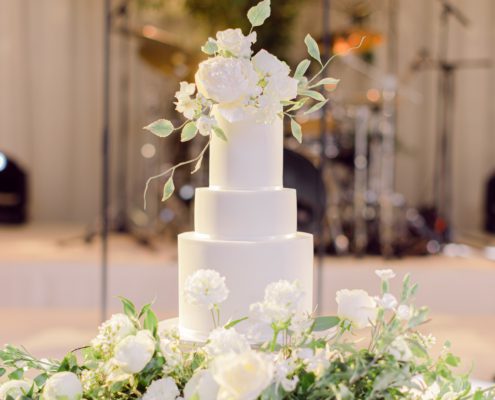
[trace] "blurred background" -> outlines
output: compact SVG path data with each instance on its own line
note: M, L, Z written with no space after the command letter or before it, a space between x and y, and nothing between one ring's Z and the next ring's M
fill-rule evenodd
M159 117L180 122L171 102L181 80L192 80L198 63L205 57L199 51L207 36L227 27L247 28L245 14L255 0L112 0L107 16L103 0L0 0L0 342L22 343L38 355L57 356L88 341L103 315L119 309L118 295L129 297L140 305L155 299L155 308L163 319L177 315L177 271L176 234L191 229L195 187L207 185L207 168L192 176L186 170L176 174L176 195L166 203L160 203L162 181L151 185L146 212L142 207L145 179L201 150L201 139L181 145L177 136L159 140L141 128ZM316 299L321 313L335 312L334 292L341 288L363 288L376 294L379 281L373 276L375 268L394 268L400 278L409 272L421 285L417 302L431 307L433 322L424 330L433 332L440 343L449 338L470 369L472 360L475 377L490 381L495 375L495 45L495 3L491 0L272 0L272 17L259 31L255 50L263 47L284 59L294 68L307 55L303 39L307 32L317 39L325 57L348 50L366 37L361 49L333 61L326 74L342 79L337 90L327 93L331 100L321 112L297 118L305 131L303 145L297 145L287 131L284 185L298 189L298 228L315 234ZM110 146L103 146L106 132Z

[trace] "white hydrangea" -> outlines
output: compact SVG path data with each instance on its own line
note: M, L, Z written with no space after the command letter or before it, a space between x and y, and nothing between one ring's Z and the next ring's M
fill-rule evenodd
M136 332L136 328L134 324L126 314L113 314L111 318L103 323L99 328L99 333L91 342L91 346L105 358L108 358L112 356L115 345L126 337Z
M5 400L9 396L16 400L24 395L29 392L31 388L31 384L24 380L10 380L0 385L0 400Z
M227 52L236 57L250 57L252 52L251 49L251 45L256 42L256 32L252 32L248 35L244 36L240 28L235 29L229 29L222 31L217 32L216 37L216 42L219 51Z
M179 390L174 380L169 377L159 379L152 382L145 393L142 397L142 400L175 400L180 394Z
M185 82L180 82L180 89L175 94L175 98L178 100L174 103L176 106L176 110L184 115L188 119L193 119L195 115L201 112L201 102L195 98L191 97L195 94L196 87L194 83L190 83L183 81Z
M342 319L348 319L355 327L359 329L367 327L376 320L377 308L377 303L366 291L358 289L354 290L343 289L337 292L336 299L338 306L338 316Z
M43 389L43 394L42 398L45 400L78 400L82 399L83 391L82 385L78 377L73 372L60 372L51 376L46 382Z
M217 271L209 269L201 269L196 272L187 278L185 284L184 293L185 299L189 304L206 306L210 309L213 309L215 305L219 305L227 299L229 291L225 283L225 277L222 277Z
M142 330L133 335L128 336L118 343L115 349L115 354L113 360L114 364L118 366L123 372L130 374L140 373L152 358L155 351L155 341L150 331L146 330Z
M207 344L204 348L208 355L213 358L220 355L228 353L234 353L239 354L251 349L247 340L243 335L239 333L233 328L227 329L221 327L215 329L210 333Z
M391 269L382 269L380 270L375 270L375 274L382 280L387 281L394 278L396 276L395 272Z

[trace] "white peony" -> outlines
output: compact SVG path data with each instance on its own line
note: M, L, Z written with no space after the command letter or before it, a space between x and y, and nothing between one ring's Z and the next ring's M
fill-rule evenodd
M197 99L190 97L195 93L196 88L194 83L190 83L183 81L185 82L180 82L180 90L175 93L175 96L177 100L174 104L176 105L176 110L184 115L187 119L193 119L197 113L201 112L201 103Z
M375 274L382 280L386 281L394 278L396 275L394 271L390 269L383 269L381 270L375 270Z
M398 302L395 296L389 293L385 293L379 301L379 304L386 310L394 310L397 306Z
M252 62L255 69L257 71L262 75L271 76L281 75L284 76L288 76L290 72L289 66L284 62L280 60L275 56L262 48L252 59Z
M251 32L248 36L244 36L240 28L235 29L228 29L223 31L217 32L216 37L216 42L219 50L227 52L231 54L236 57L250 57L251 53L251 45L256 42L256 32Z
M301 301L305 293L301 289L299 284L297 281L291 282L284 280L279 280L281 281L271 283L266 287L264 300L267 302L272 302L280 305L285 307L292 312L295 312L298 308Z
M225 281L225 277L223 277L215 270L200 269L186 279L184 293L186 301L190 304L207 306L210 309L226 300L228 296L229 291L226 286Z
M215 329L210 333L207 344L204 348L208 355L214 357L228 353L236 353L238 354L250 350L249 344L245 337L233 328L227 329L221 327Z
M232 353L217 357L213 362L211 367L213 377L220 387L218 395L218 400L255 400L272 382L274 374L274 369L273 364L265 354L252 351L248 351L241 354L236 354Z
M29 392L31 388L31 384L26 381L22 380L10 380L0 385L0 400L6 400L8 395L9 396L16 400L20 398L24 395Z
M82 385L78 377L73 372L59 372L50 377L46 382L43 390L43 394L42 398L45 400L78 400L82 399L83 392Z
M255 97L260 94L261 89L258 85L258 75L254 69L250 61L245 59L229 58L218 56L209 59L200 63L195 79L198 90L205 97L219 103L224 104L235 105L240 107L246 104L247 100L251 97Z
M212 376L211 371L207 370L197 370L192 377L185 386L184 391L184 400L212 400L217 399L218 396L219 386Z
M376 320L377 306L376 302L366 291L357 289L358 290L352 290L344 289L337 292L336 299L338 306L338 316L344 319L350 320L354 326L360 329L368 326Z
M174 380L169 377L159 379L152 382L145 393L142 397L142 400L175 400L180 394L179 390Z
M217 122L215 118L203 115L201 116L200 116L196 122L196 125L198 129L200 134L204 136L209 136L212 132L214 126L217 126Z
M110 319L104 322L99 328L99 333L91 342L91 346L104 355L109 357L113 351L114 346L123 339L128 336L135 333L136 329L134 324L127 315L119 313L112 315Z
M395 357L396 360L406 362L410 360L413 356L412 352L409 347L404 337L398 335L391 344L388 349L389 354Z
M410 319L412 314L410 307L407 305L400 305L397 310L397 312L396 314L398 319L404 321L406 321Z
M114 363L125 373L133 374L141 372L152 358L155 351L155 341L150 331L146 330L141 330L135 335L126 336L115 348Z

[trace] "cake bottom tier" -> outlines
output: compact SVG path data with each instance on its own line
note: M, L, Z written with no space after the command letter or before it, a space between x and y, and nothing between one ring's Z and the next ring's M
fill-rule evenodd
M194 232L187 232L178 236L179 276L179 330L183 340L204 341L213 327L211 315L206 307L186 303L183 294L184 285L187 278L199 269L214 269L226 278L226 284L230 292L227 300L220 305L222 323L247 316L250 304L263 300L265 287L269 284L283 279L290 281L298 280L305 295L301 305L302 311L312 311L313 303L313 238L311 234L301 233L277 239L253 241L231 241L210 239Z

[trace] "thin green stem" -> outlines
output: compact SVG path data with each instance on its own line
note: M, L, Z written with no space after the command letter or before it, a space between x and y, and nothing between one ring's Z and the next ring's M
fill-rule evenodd
M346 55L352 51L357 49L361 47L364 42L367 36L363 36L358 46L352 47L347 50L343 52L334 54L333 56L328 59L322 67L319 72L318 72L308 81L308 85L316 79L327 67L330 62L336 57Z
M273 352L275 351L275 347L277 342L279 331L277 328L273 328L273 335L272 340L270 344L270 351Z
M213 325L215 329L217 328L217 324L215 316L214 308L213 307L210 311L212 317L213 323Z
M204 154L208 148L210 144L210 140L209 139L205 146L199 154L194 158L180 163L170 168L165 171L158 174L149 178L146 182L145 189L143 194L144 204L145 211L147 207L147 199L146 201L147 193L149 188L149 184L154 180L160 178L169 174L173 175L176 169L181 167L195 162L202 158Z

